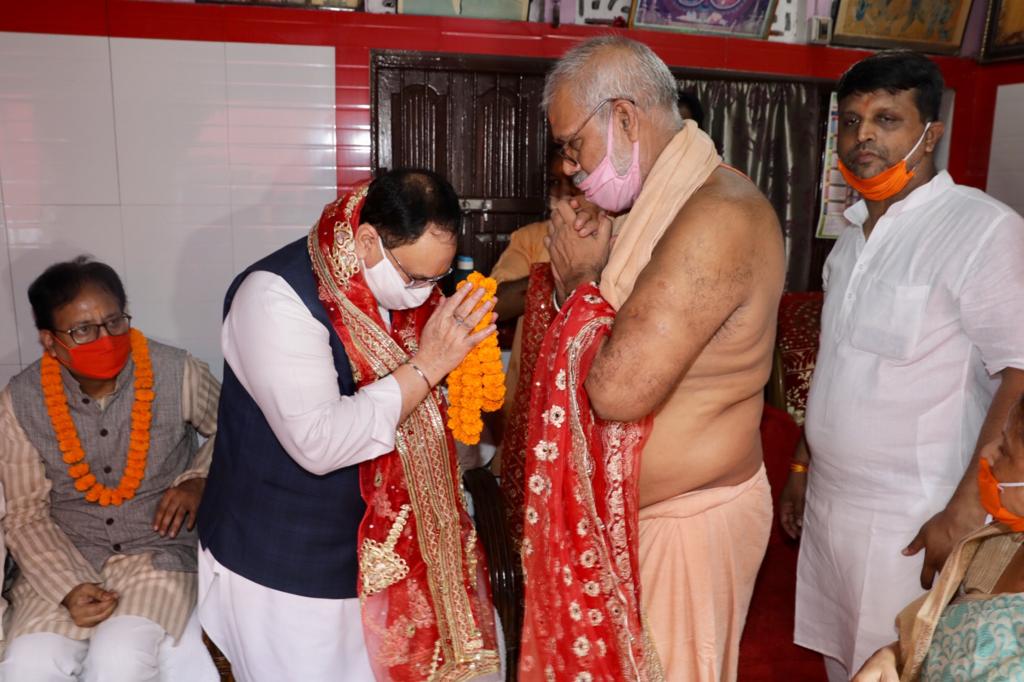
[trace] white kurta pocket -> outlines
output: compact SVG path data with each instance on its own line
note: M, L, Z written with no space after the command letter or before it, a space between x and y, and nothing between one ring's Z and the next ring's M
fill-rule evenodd
M919 341L931 287L927 285L896 285L880 279L867 279L855 303L850 343L855 348L899 361L912 360Z

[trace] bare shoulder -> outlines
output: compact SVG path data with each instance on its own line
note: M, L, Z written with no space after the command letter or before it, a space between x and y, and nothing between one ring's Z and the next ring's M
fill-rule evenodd
M702 187L698 189L679 211L673 226L682 229L709 229L725 232L740 232L746 239L780 235L780 227L774 208L756 186L746 176L724 167L719 167Z
M720 167L709 179L682 207L655 249L655 260L685 277L686 265L732 268L734 277L747 279L763 266L779 265L784 259L781 229L773 207L753 183L739 173Z

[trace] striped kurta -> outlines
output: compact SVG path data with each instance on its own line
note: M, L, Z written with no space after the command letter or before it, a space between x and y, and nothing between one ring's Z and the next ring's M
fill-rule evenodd
M50 495L53 484L47 476L43 459L19 423L14 410L9 386L0 393L0 477L6 498L7 513L3 521L7 546L21 570L11 590L11 619L5 639L10 641L23 634L49 632L79 640L90 638L91 628L76 627L61 601L77 585L88 582L119 593L119 602L113 616L135 615L154 621L176 639L181 635L196 600L196 576L195 572L162 570L153 567L154 552L115 554L105 561L99 571L89 563L67 535L54 521L50 512ZM204 363L188 355L184 365L181 402L181 419L208 439L193 455L186 470L174 479L172 486L193 478L206 476L213 450L220 386ZM158 458L161 454L150 452L150 459Z

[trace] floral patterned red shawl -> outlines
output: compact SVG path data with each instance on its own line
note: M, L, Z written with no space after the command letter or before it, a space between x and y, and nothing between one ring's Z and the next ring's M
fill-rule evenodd
M485 562L463 500L454 444L447 428L442 396L437 388L397 429L395 451L360 465L360 485L368 509L359 529L360 596L367 652L377 679L399 681L425 680L460 681L499 671L499 658ZM366 191L365 185L327 207L309 235L309 248L321 300L345 348L359 388L390 373L417 351L420 331L441 298L437 291L420 309L393 312L389 333L363 276L353 239Z
M638 479L641 450L653 424L650 416L638 423L605 422L593 415L583 384L602 340L610 334L615 313L594 284L577 288L547 333L536 368L530 406L524 539L522 545L525 582L525 609L519 673L523 682L554 680L577 682L663 680L657 655L645 630L641 607L638 561Z

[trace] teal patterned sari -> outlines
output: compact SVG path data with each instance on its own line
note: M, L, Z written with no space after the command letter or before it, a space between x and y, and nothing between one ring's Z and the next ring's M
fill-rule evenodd
M966 599L949 604L944 610L934 633L921 673L921 680L925 682L1024 682L1024 594L1003 594L983 599Z

